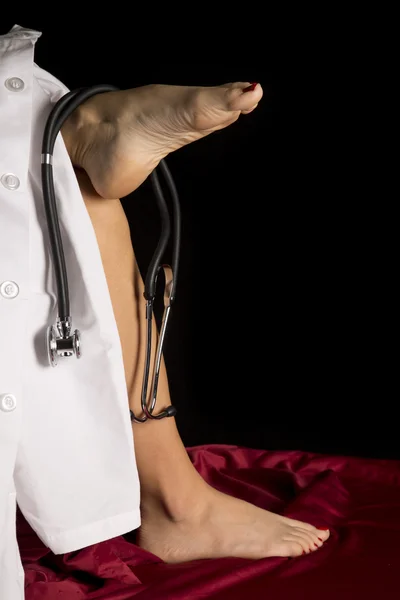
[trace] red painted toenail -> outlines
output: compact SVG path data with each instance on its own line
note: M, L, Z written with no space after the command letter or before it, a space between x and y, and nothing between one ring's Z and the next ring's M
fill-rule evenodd
M252 83L251 85L243 89L242 92L244 93L248 92L253 91L258 84L256 83Z
M328 531L330 530L326 527L316 527L317 530L324 531Z
M317 548L318 548L320 547L316 544L313 545Z
M323 542L323 540L322 539L318 537L319 541Z

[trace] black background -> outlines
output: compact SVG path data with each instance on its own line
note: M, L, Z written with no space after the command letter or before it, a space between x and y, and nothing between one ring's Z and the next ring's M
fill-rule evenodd
M103 22L90 29L78 23L63 26L19 19L18 24L44 32L36 45L35 61L70 87L108 82L125 89L151 83L187 85L215 85L232 81L261 82L265 96L256 110L228 128L171 154L167 161L178 187L183 213L183 241L178 293L165 352L173 403L178 407L177 423L185 444L225 443L270 449L297 449L329 453L400 459L396 419L397 388L392 381L396 366L384 335L392 325L393 314L382 277L383 265L378 253L378 232L369 218L370 203L350 176L357 154L353 125L356 110L349 96L335 92L336 83L317 71L306 76L302 69L290 69L272 43L264 52L218 53L212 59L196 62L187 48L177 59L171 51L160 55L150 41L133 43L129 28L109 27ZM144 274L158 238L158 215L149 181L123 202L130 224L138 264ZM1 28L3 34L15 23L11 22Z

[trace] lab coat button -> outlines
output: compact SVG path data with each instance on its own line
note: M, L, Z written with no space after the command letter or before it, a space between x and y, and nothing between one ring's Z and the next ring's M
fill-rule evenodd
M17 176L11 173L7 173L2 175L1 179L1 183L2 183L4 187L10 190L17 190L20 184L20 181Z
M15 298L19 293L19 287L15 282L11 281L4 281L0 286L0 293L4 298L11 299Z
M23 80L17 77L10 77L12 78L8 78L5 82L5 87L10 91L16 92L21 91L24 89L25 85Z
M0 406L1 410L5 412L9 412L13 411L16 407L17 403L16 404L16 399L14 395L8 393L0 396Z

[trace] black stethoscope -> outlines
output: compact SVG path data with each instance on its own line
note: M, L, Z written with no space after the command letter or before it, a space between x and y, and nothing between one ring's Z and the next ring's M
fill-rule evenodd
M177 415L176 407L170 406L157 414L153 414L156 402L158 383L163 347L172 304L175 299L181 236L181 216L178 196L172 176L163 159L159 165L172 198L174 232L172 246L172 266L162 264L161 260L166 248L171 231L171 225L167 206L157 173L153 171L150 177L156 197L161 219L161 234L146 275L144 296L146 301L147 339L144 375L141 396L141 405L144 416L139 418L130 410L131 420L142 423L150 419L160 419ZM57 290L58 314L56 325L47 327L46 339L49 363L55 368L58 356L67 357L74 355L78 358L82 357L81 336L77 328L71 335L72 323L70 309L68 280L57 211L53 174L53 154L56 138L63 124L70 114L82 103L95 94L119 90L115 87L110 85L99 85L67 92L54 106L48 118L43 135L41 163L42 188ZM157 345L150 400L148 404L147 399L151 357L152 323L158 273L163 269L165 281L164 294L164 311Z

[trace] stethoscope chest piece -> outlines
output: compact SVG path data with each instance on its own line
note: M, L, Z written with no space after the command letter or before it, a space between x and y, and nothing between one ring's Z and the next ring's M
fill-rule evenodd
M81 349L81 338L79 330L76 329L72 335L61 335L57 336L56 326L49 326L47 329L46 340L47 338L47 349L49 364L55 368L57 365L57 360L58 356L67 357L74 355L80 359L82 354ZM60 333L61 326L57 322L57 327Z

